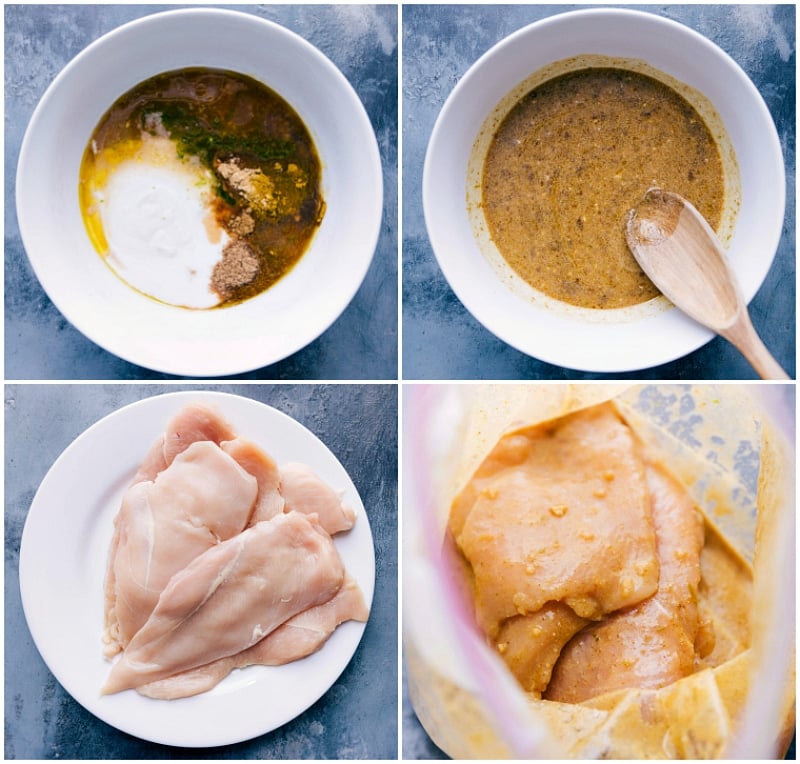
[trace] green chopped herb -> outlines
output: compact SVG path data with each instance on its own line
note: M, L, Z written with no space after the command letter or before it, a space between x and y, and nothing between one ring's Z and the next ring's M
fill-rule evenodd
M293 155L295 147L292 141L266 137L255 133L236 134L227 131L219 118L214 119L211 124L206 124L188 109L176 103L168 103L149 113L159 113L161 122L178 145L178 156L197 156L205 163L212 166L215 159L234 153L248 155L258 162L280 159L287 159Z

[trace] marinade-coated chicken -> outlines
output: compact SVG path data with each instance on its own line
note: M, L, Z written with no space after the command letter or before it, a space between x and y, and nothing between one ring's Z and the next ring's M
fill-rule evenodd
M506 664L525 690L538 696L548 686L554 666L565 644L590 621L575 614L573 610L563 603L555 602L547 604L534 614L515 616L506 620L501 627L495 643Z
M524 688L536 694L544 690L561 649L589 620L597 620L616 610L637 604L657 591L659 571L654 530L646 484L644 464L634 435L611 404L602 404L503 437L453 504L449 527L472 572L476 620L500 652Z
M340 624L348 620L366 621L369 614L360 589L353 579L348 578L332 599L295 615L253 646L235 655L226 657L189 671L138 687L138 692L149 697L161 699L174 699L198 694L210 690L235 669L255 665L279 666L306 657L320 648Z
M704 536L702 519L684 488L662 468L648 464L647 482L651 498L660 567L660 579L657 593L639 605L610 616L600 624L591 626L576 636L562 651L545 694L546 699L568 702L579 702L610 691L626 688L661 688L694 672L695 646L699 623L697 593L701 577L700 560Z
M169 467L158 474L154 481L142 481L131 486L126 493L115 521L115 538L106 583L106 653L110 655L125 647L151 614L162 591L174 574L210 547L237 534L246 526L256 499L257 483L255 478L243 470L236 461L211 442L199 440L175 457Z
M346 577L342 562L330 536L311 517L292 511L257 524L205 551L172 577L147 621L135 635L113 667L102 692L112 693L150 683L240 652L252 646L297 614L328 601L339 591Z

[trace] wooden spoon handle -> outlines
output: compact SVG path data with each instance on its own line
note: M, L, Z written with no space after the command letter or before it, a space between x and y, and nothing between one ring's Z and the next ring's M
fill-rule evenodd
M762 379L785 380L790 378L768 350L754 328L746 308L742 307L736 320L731 326L718 332L732 343L745 357Z

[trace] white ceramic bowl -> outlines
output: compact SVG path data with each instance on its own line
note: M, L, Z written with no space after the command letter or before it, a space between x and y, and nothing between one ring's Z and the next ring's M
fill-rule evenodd
M94 42L67 65L49 87L31 118L21 149L17 177L17 211L23 243L35 273L51 300L69 321L98 345L130 362L162 372L191 376L214 377L249 371L279 361L313 341L333 323L351 301L366 274L376 246L382 214L382 173L376 138L363 105L345 77L319 50L290 30L249 14L213 9L187 9L154 14L123 25ZM130 289L106 266L87 237L78 202L78 174L83 152L97 122L116 99L138 83L159 73L192 65L233 70L260 80L283 97L301 117L313 138L322 164L322 191L327 206L324 218L307 251L292 271L266 292L234 307L196 312L161 304Z
M467 211L467 182L471 151L482 126L503 98L544 66L576 56L592 55L639 60L696 90L711 102L723 124L738 161L741 186L741 205L727 250L747 302L752 299L769 270L780 239L785 207L785 173L778 134L761 95L736 62L709 40L685 26L650 13L613 9L590 9L559 14L527 26L496 44L469 69L449 96L435 124L428 147L423 176L423 204L428 233L440 267L457 296L478 321L505 342L527 354L556 365L593 372L622 372L652 367L686 355L711 339L714 335L674 308L620 312L553 309L551 302L530 299L509 284L484 255Z

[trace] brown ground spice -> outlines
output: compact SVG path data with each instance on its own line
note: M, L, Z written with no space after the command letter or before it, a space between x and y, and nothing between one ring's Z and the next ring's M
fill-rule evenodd
M230 231L237 236L242 237L249 235L255 228L255 221L249 209L244 211L237 216L231 219L229 226Z
M222 296L228 296L236 289L252 282L255 278L259 271L259 259L251 247L242 240L234 239L224 247L222 260L213 268L211 283L212 288Z

